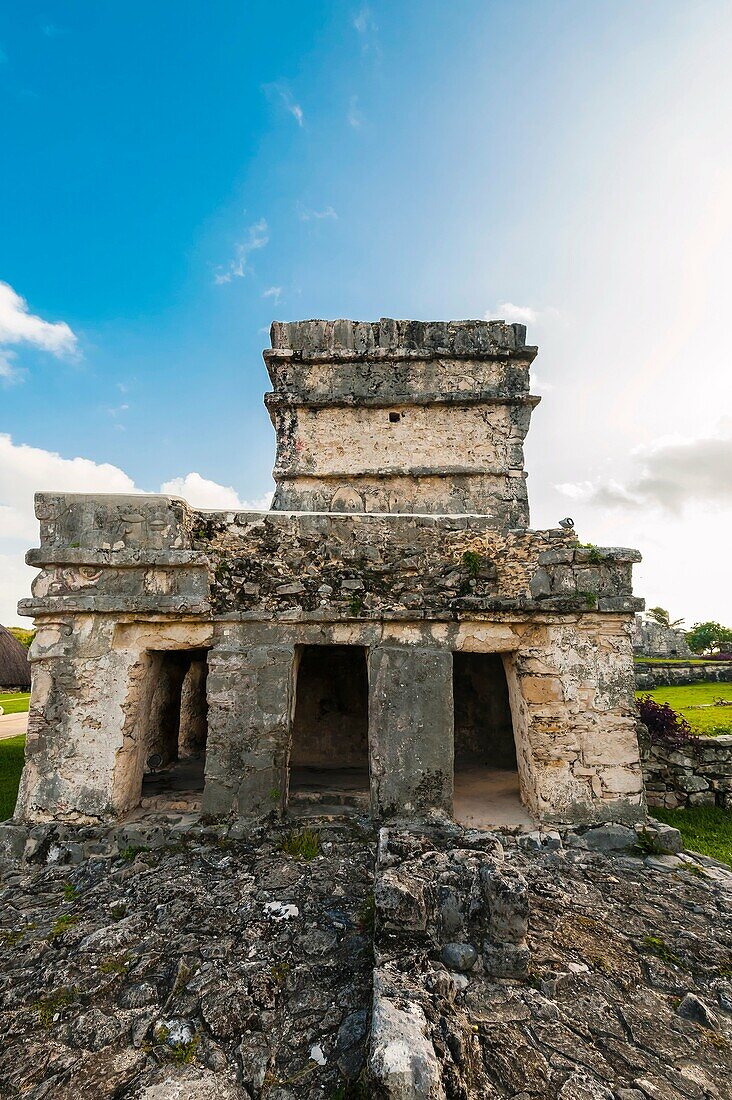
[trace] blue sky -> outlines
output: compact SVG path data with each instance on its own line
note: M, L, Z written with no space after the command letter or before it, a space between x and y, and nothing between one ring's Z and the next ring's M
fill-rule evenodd
M217 485L241 501L259 501L270 488L274 437L261 400L268 383L260 355L270 320L317 316L524 319L540 348L534 389L543 395L527 448L534 525L549 525L571 511L584 539L641 546L647 557L638 574L640 593L690 618L732 616L721 554L694 577L699 547L729 540L730 375L724 325L732 289L732 85L727 66L732 44L732 10L727 3L665 0L534 2L243 3L225 0L25 2L0 8L0 93L3 127L0 185L0 278L15 294L0 319L0 437L0 520L0 621L17 621L11 606L30 584L20 549L34 541L30 488L159 488L171 484L218 504Z

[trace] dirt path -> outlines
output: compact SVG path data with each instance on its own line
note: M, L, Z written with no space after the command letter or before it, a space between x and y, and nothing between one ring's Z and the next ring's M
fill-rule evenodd
M0 740L1 740L25 734L27 729L28 713L23 713L0 715Z

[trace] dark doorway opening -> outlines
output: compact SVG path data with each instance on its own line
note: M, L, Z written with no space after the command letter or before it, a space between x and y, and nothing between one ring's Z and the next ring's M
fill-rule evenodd
M289 807L297 812L305 812L309 807L350 806L367 810L369 803L368 714L368 679L365 647L343 645L306 645L299 652L289 766Z
M455 779L454 816L460 823L477 827L532 824L521 804L514 732L507 681L502 657L497 654L455 652L453 656L453 672Z
M195 811L199 809L204 783L206 745L208 726L208 708L206 691L208 650L203 649L181 651L151 651L144 735L144 772L142 790L142 807L165 810L175 809Z

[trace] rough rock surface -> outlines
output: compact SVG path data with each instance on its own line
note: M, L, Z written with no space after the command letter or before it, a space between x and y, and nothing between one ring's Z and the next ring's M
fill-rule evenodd
M0 903L0 1004L4 1041L0 1050L0 1096L56 1100L251 1100L428 1098L439 1100L729 1100L732 1069L732 871L691 855L609 854L583 847L584 838L540 833L518 838L443 828L398 834L374 871L374 836L356 822L320 826L320 854L308 862L282 852L282 828L221 845L203 837L115 857L88 857L73 865L43 862L6 871ZM499 978L486 964L486 946L525 939L529 967L514 977ZM420 884L426 919L403 892L403 908L417 928L396 920L401 873ZM467 881L491 884L480 905L466 895ZM371 1079L361 1072L369 1040ZM377 903L375 937L371 934L374 884ZM514 883L509 905L499 883Z
M153 851L131 849L121 858L91 858L73 867L55 864L8 874L0 903L0 995L3 1042L0 1052L0 1097L65 1100L135 1097L141 1100L244 1100L265 1095L274 1098L335 1096L340 1083L361 1072L371 999L372 947L368 929L373 870L372 838L354 826L325 828L320 835L320 855L306 862L281 851L284 830L240 844L182 843Z

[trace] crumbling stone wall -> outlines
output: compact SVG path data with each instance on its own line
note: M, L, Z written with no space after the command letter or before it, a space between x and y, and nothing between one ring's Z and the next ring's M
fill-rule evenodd
M641 737L641 755L648 805L673 809L700 806L717 806L732 811L732 736L723 735L718 737L698 737L676 748L650 743L647 737Z
M675 665L647 665L636 663L635 670L637 688L644 690L652 690L658 687L671 686L683 686L695 683L732 683L732 663L720 662L710 662L702 665L683 664Z

